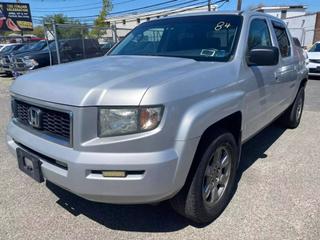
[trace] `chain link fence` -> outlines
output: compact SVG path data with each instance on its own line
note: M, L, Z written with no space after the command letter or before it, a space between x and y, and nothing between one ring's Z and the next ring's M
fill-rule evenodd
M320 28L316 29L304 28L289 28L289 30L292 36L298 38L301 43L301 45L307 48L310 48L315 42L320 41Z
M63 63L101 56L105 55L116 43L120 41L123 36L131 31L131 29L121 28L116 28L115 26L107 27L97 27L88 25L74 24L57 24L53 22L44 24L44 27L49 47L48 46L50 57L50 65Z

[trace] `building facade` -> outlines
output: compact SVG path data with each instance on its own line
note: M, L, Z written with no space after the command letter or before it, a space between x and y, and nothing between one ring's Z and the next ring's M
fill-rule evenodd
M306 14L307 7L303 5L290 5L286 6L261 6L254 9L252 10L262 12L269 14L278 18L284 19L294 17L301 16Z
M288 27L292 36L298 38L303 46L310 47L312 46L314 42L319 41L320 41L320 12L316 12L318 13L305 14L307 15L292 17L285 19L284 20Z
M116 28L117 38L122 38L126 36L129 32L141 23L152 20L157 19L171 15L184 14L200 12L208 12L208 6L193 6L191 7L187 7L176 9L166 9L158 11L153 11L145 13L135 14L131 14L119 16L112 17L107 17L106 21L108 25ZM213 11L217 11L217 6L212 4L211 9ZM110 33L106 33L109 37Z

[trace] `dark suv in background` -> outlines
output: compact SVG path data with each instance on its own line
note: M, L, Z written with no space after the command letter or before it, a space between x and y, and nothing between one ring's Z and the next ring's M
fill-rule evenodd
M5 53L0 56L0 60L2 71L7 74L10 75L12 74L13 60L14 56L17 55L25 55L29 53L30 52L40 51L46 47L51 41L48 42L44 40L42 40L42 41L30 43L27 43L23 45L19 48L8 53Z
M50 45L39 51L28 52L28 54L16 54L13 59L13 63L12 70L15 76L20 75L30 70L36 69L52 65L58 64L57 51L55 42L51 42ZM83 59L96 57L103 56L104 54L97 40L93 39L71 39L67 40L63 40L59 41L59 52L61 63L64 63Z

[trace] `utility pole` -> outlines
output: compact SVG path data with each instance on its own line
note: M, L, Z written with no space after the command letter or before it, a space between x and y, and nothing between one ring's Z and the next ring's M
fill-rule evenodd
M243 0L238 0L237 7L237 11L241 11L242 1Z
M211 9L211 0L208 0L208 10L210 13Z

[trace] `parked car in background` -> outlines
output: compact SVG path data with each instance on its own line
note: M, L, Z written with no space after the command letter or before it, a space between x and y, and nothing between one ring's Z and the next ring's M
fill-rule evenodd
M317 42L312 46L308 52L308 64L307 66L309 70L309 76L320 76L320 41L318 42Z
M3 43L5 44L0 44L0 52L6 48L8 46L16 45L16 43Z
M30 70L36 69L48 66L57 64L58 62L56 47L56 43L53 41L46 47L39 51L33 51L26 54L16 54L13 58L13 62L12 72L16 75L20 75ZM61 63L64 63L83 59L88 58L98 57L104 55L97 40L93 39L70 39L68 40L63 40L59 41L59 51Z
M11 44L3 44L5 45L1 48L0 55L0 56L4 54L6 54L14 51L18 49L24 45L25 44L19 43L13 43Z
M17 50L26 44L10 44L12 45L8 45L4 47L0 53L0 72L4 73L2 72L6 71L1 67L5 64L5 60L2 57L11 53Z
M17 55L21 56L30 52L37 51L39 51L46 47L48 43L47 42L47 41L42 40L42 41L30 43L27 43L18 49L7 54L1 55L0 58L0 66L2 67L2 71L6 73L11 75L13 70L14 63L13 62L14 56Z

